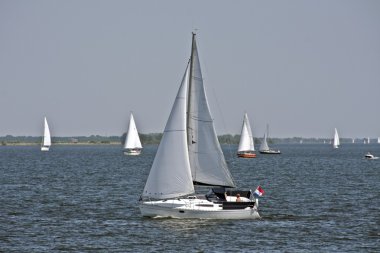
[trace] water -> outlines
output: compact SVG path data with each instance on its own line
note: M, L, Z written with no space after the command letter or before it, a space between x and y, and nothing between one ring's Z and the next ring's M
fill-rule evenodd
M380 249L380 160L363 160L364 154L369 151L380 157L380 145L347 144L336 150L327 145L279 145L283 155L260 155L255 159L237 159L224 147L231 171L239 187L252 188L261 185L266 193L260 202L261 220L187 220L142 218L136 205L139 196L143 189L157 146L147 146L141 156L127 157L123 155L119 146L55 146L47 153L40 152L38 147L0 147L0 252L234 252L270 251L275 252L374 252Z

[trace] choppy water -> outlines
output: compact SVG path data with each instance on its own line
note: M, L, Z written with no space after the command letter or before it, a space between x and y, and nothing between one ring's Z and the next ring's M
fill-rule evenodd
M254 189L259 184L267 191L260 203L261 220L246 221L154 219L142 218L136 205L139 196L142 192L157 146L147 146L140 157L124 157L119 146L55 146L47 153L40 152L38 147L0 147L0 252L232 252L274 252L378 252L380 248L380 160L363 160L364 154L369 151L380 157L380 145L347 144L336 150L327 145L281 145L282 155L260 155L255 159L239 159L230 156L231 152L224 150L233 175L239 187Z

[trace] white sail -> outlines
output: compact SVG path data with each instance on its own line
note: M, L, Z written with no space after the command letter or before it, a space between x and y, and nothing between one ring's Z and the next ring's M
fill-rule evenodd
M189 156L192 173L193 181L197 184L235 187L234 183L223 154L216 134L208 104L201 71L195 38L193 35L191 58L189 91L187 127Z
M264 134L263 141L262 141L260 146L259 149L261 151L265 151L269 150L269 147L267 141L267 136L268 135Z
M340 144L338 132L336 128L335 127L335 131L333 145L334 148L338 148Z
M46 147L50 147L51 145L51 137L49 128L48 123L46 117L44 119L44 133L43 142L42 146Z
M378 137L377 142L379 145L380 143L380 137Z
M130 115L130 119L129 126L125 141L124 148L125 149L134 149L138 148L141 149L142 147L140 139L138 133L136 125L134 119L132 112Z
M238 148L238 152L247 151L255 151L254 146L254 142L250 125L247 113L245 113L242 127L240 140Z
M370 139L371 138L367 137L367 144L370 144Z
M154 160L142 196L157 199L163 199L177 197L193 193L194 189L191 173L187 146L186 123L186 107L187 101L186 97L188 86L188 77L189 67L187 67L186 71L173 106Z

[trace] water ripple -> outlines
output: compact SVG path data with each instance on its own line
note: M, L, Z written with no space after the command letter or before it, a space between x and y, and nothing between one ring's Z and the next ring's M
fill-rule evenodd
M122 154L120 146L58 146L46 153L41 153L37 147L0 147L0 252L11 252L185 252L267 252L377 252L380 242L380 204L380 161L368 161L362 159L369 145L345 145L337 151L326 145L283 145L279 147L284 153L279 156L259 156L255 159L238 159L234 157L226 157L238 186L246 188L254 188L260 184L267 193L260 201L261 219L249 221L154 219L142 218L136 205L139 196L143 189L157 146L147 146L141 156L127 157ZM372 153L380 155L380 145L370 145Z

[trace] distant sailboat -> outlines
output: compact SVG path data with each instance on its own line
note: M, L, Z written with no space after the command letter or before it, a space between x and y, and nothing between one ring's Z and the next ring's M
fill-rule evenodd
M124 148L124 154L127 155L140 155L142 148L141 142L139 137L138 133L134 119L132 112L130 115L130 119L129 126L125 141Z
M352 143L355 143L355 139L353 137L352 139Z
M339 148L340 142L338 132L336 128L335 129L333 144L333 148Z
M281 154L280 150L273 150L269 148L267 141L267 136L269 136L269 125L267 125L267 132L265 133L264 134L263 140L259 148L259 152L262 154Z
M51 137L49 128L46 117L44 119L44 134L41 149L41 151L49 151L49 149L51 145Z
M238 157L245 158L255 158L256 156L254 146L254 142L250 125L247 113L245 113L242 127L240 140L237 153Z
M378 137L377 142L379 145L380 143L380 137Z
M370 144L370 139L371 138L367 137L367 144Z

